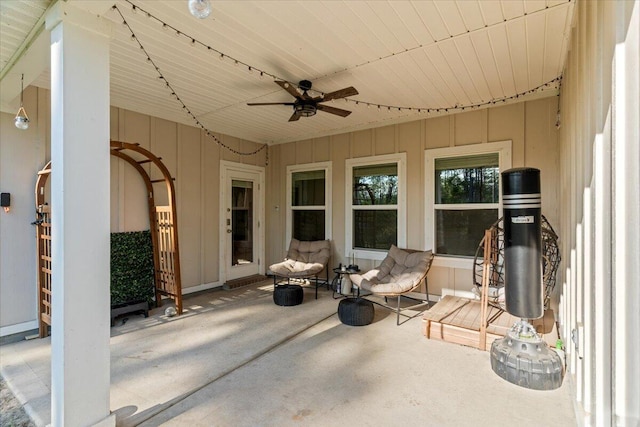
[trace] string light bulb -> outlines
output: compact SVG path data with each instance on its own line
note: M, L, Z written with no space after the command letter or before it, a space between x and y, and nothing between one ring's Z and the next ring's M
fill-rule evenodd
M29 126L29 119L23 106L24 78L24 73L21 76L21 86L20 103L20 107L18 112L14 120L15 125L17 129L23 130L27 130Z
M211 11L211 5L209 0L188 0L188 7L191 14L195 17L201 19L205 19L210 15Z

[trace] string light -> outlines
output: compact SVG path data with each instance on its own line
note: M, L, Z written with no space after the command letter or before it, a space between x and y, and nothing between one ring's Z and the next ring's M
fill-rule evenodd
M506 103L512 100L517 100L521 97L535 93L555 86L559 91L562 75L531 89L511 96L493 99L489 101L483 101L473 104L456 105L449 107L425 107L399 106L380 104L358 100L354 100L345 98L346 102L351 102L357 105L366 105L368 108L372 106L379 108L377 109L386 108L388 112L395 110L400 111L435 113L454 111L464 111L470 109L478 109L490 105L495 105L499 103Z
M159 67L150 56L130 26L126 21L122 13L118 7L114 5L111 10L116 10L122 19L124 24L130 32L132 38L139 46L146 56L147 61L152 64L159 75L158 79L164 82L171 95L179 102L183 109L195 122L198 127L204 131L206 135L213 139L217 145L229 151L234 154L241 156L248 156L255 155L265 150L265 161L268 166L269 159L267 144L262 145L253 151L247 152L240 151L227 145L212 133L196 116L188 107L180 97L161 71ZM139 9L147 14L147 16L158 20L154 16L134 5L134 10ZM171 27L179 35L183 34Z
M475 104L459 105L444 108L401 106L386 105L363 101L358 101L347 98L343 98L345 103L354 102L358 105L376 106L379 108L388 108L388 111L397 110L401 112L404 110L411 112L424 112L428 113L444 111L445 112L470 109L475 109L490 105L494 105L501 102L504 103L541 90L550 87L561 80L561 76L530 90L513 95L484 102L484 101ZM174 27L147 11L136 5L130 0L124 0L131 5L134 11L142 11L147 17L156 21L161 24L163 28L169 28L176 32L176 36L182 36L191 41L192 45L199 44L218 55L221 61L228 57L235 66L245 66L249 72L255 71L261 77L268 76L275 80L285 81L285 88L290 84L285 79L261 69L248 64L199 41ZM522 16L517 16L498 23L483 27L463 34L468 34L477 31L485 31L490 27L497 25L502 25L506 22L522 18ZM421 45L415 48L407 49L400 52L393 52L387 56L395 56L424 46ZM324 97L325 93L316 89L310 90ZM450 39L450 37L446 37L440 40L434 40L434 44ZM355 68L372 63L368 61L365 63L356 65ZM563 4L560 3L551 7L558 7ZM574 0L565 0L569 3ZM327 75L318 77L319 78L326 77ZM114 10L118 7L114 5ZM125 20L123 24L127 25Z
M559 91L562 75L529 90L512 95L471 104L457 105L446 107L436 107L388 105L365 101L343 98L345 103L352 102L357 106L364 105L368 108L375 106L379 112L384 108L389 111L424 113L428 114L435 113L471 110L519 99L521 97L554 87ZM287 88L290 84L287 80L267 71L248 64L198 40L178 29L137 5L133 4L131 0L124 0L131 5L134 12L142 12L146 17L160 23L163 29L173 31L178 38L185 38L193 47L197 44L203 46L222 61L228 58L235 67L244 66L250 74L258 75L262 80L266 75L275 81L285 81L284 87ZM118 6L114 5L112 9L117 10L123 21L123 25L127 27L132 35L146 55L149 62L153 62L124 17ZM219 142L211 132L206 133L215 139L217 143L233 152L234 150ZM196 117L189 110L189 115L191 115L199 126L204 128ZM182 102L179 97L167 82L167 87L171 88L174 97ZM324 97L325 93L316 89L310 90ZM414 49L405 49L404 51L387 55L394 56ZM164 78L160 70L154 63L155 70ZM265 148L261 148L246 155L255 154ZM435 44L448 39L448 37L441 40L434 40ZM354 66L357 67L372 63L368 62ZM487 26L477 30L487 30ZM560 118L558 108L558 124ZM511 20L522 17L516 17Z
M558 86L557 103L557 109L555 126L557 130L560 130L561 126L561 91L562 81L561 79Z

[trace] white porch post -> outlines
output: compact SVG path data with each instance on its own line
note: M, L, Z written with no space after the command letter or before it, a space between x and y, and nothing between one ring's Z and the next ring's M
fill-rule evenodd
M110 414L109 394L110 382L110 287L109 128L109 46L110 26L96 16L81 11L65 2L58 2L47 17L46 26L51 32L51 150L52 167L51 196L52 220L52 264L53 272L51 368L52 426L115 426L115 416Z

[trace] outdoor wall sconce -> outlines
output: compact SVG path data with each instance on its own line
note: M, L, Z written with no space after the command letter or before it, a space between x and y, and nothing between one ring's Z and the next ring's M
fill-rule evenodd
M4 210L7 214L10 210L10 193L0 193L0 205Z
M24 88L23 84L24 80L24 74L22 74L21 79L21 85L20 104L20 108L14 120L15 126L19 129L24 130L28 129L29 125L29 119L23 106L23 94Z
M201 19L205 19L210 15L211 11L211 5L209 0L188 0L188 7L191 14L195 17Z

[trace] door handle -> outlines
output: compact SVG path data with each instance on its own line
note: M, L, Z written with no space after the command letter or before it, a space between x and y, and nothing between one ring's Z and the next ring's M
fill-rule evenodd
M232 230L230 229L225 230L228 232L226 233L232 233Z

